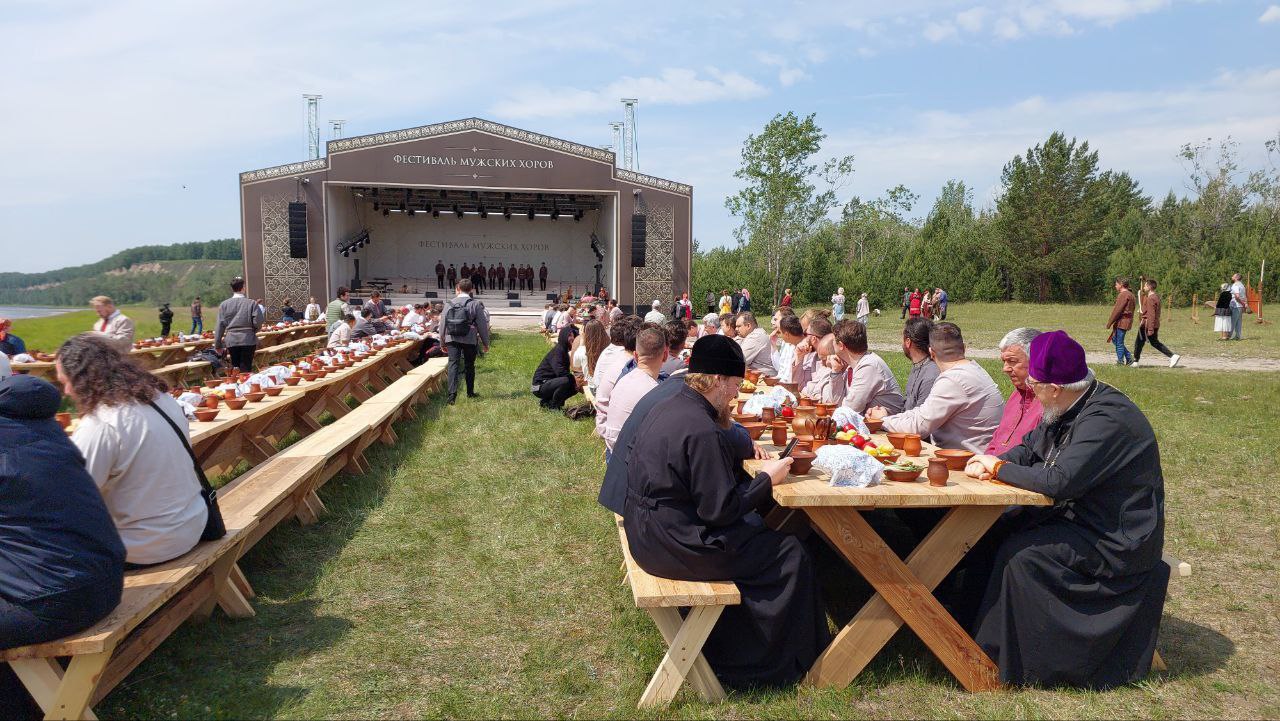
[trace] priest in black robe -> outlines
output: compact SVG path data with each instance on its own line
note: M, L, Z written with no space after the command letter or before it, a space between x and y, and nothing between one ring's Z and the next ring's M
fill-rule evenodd
M638 429L629 452L624 524L633 559L647 572L665 578L694 581L735 581L740 591L742 604L725 608L702 651L720 681L729 687L778 686L801 679L830 640L811 557L796 537L768 529L757 512L769 502L773 485L786 479L791 459L766 461L754 477L743 469L742 452L724 431L729 428L730 410L746 368L740 347L724 335L699 338L693 349L683 388L653 406Z
M1120 391L1095 379L1085 364L1085 350L1062 330L1040 335L1031 344L1028 382L1045 410L1041 424L1024 436L1023 442L1000 456L976 456L967 464L966 473L1044 494L1054 500L1053 507L1028 507L1006 514L989 536L1000 541L977 615L975 639L998 665L1004 683L1107 689L1143 678L1150 668L1169 579L1169 567L1162 561L1165 501L1159 453L1153 429L1142 412Z

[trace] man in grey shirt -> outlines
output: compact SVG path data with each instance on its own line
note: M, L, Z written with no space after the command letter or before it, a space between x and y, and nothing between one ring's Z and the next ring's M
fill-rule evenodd
M938 366L930 355L929 335L934 325L931 320L916 317L908 320L904 327L902 345L904 353L913 364L906 383L905 410L910 410L922 404L928 396L939 374Z
M742 348L748 369L761 371L765 376L773 377L779 375L772 363L772 345L768 334L758 326L758 322L752 313L744 311L738 314L735 320L738 336L737 341Z
M263 322L263 314L258 303L244 295L245 279L236 276L230 284L233 295L219 305L215 334L215 350L220 352L225 349L229 354L231 364L240 371L246 373L251 371L257 343L257 333Z
M931 436L934 443L943 448L969 450L978 454L983 453L1000 422L1004 401L996 384L981 366L965 357L965 346L959 327L949 322L935 323L930 334L930 350L940 372L931 392L922 404L913 409L897 413L882 407L870 408L867 418L880 418L884 420L883 429L887 432L915 433L925 439Z
M443 345L448 353L448 405L455 405L461 364L464 371L468 398L478 397L474 390L477 343L488 353L490 334L487 312L481 302L472 298L474 287L471 279L463 278L456 285L457 296L445 304L438 328Z

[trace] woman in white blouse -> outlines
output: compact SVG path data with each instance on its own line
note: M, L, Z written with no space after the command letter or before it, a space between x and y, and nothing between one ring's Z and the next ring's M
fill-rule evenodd
M81 419L71 439L85 457L86 468L100 490L126 548L126 565L143 566L164 562L184 554L196 545L205 527L208 514L188 448L189 424L179 404L167 393L165 383L131 362L100 338L90 334L79 334L63 344L57 354L56 372L66 394L74 400ZM176 425L181 438L164 418Z

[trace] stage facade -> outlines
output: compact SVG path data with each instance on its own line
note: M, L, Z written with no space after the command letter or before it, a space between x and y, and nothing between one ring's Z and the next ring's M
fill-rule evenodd
M625 307L646 306L657 297L668 309L673 298L690 289L692 187L618 168L612 152L473 118L328 142L326 158L240 173L245 276L251 295L265 298L269 317L277 317L285 299L300 308L311 295L325 303L338 285L383 285L415 295L452 296L437 287L436 266L533 267L533 288L520 299L527 305L572 286L575 295L595 285L597 278ZM288 213L290 202L306 203L306 257L291 256ZM641 214L646 237L643 268L632 266L632 226L635 213ZM544 263L549 271L546 291L541 290L538 275ZM505 300L494 282L484 297Z

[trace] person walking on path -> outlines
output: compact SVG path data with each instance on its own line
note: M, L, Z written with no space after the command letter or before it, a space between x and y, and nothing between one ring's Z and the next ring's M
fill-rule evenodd
M468 399L479 397L475 390L475 363L478 343L485 353L489 351L490 332L487 313L484 308L483 303L473 298L474 286L470 280L464 278L456 284L456 297L446 304L438 329L443 345L448 353L448 405L455 405L460 372L464 374Z
M934 295L935 315L937 319L943 321L946 319L949 301L949 297L944 290L936 287Z
M214 337L216 350L220 352L225 349L229 354L231 364L239 370L246 373L251 371L257 343L257 333L263 322L263 314L258 303L244 295L245 279L236 276L230 283L232 297L220 303Z
M161 326L160 337L168 337L169 335L174 314L170 307L170 303L164 303L159 310L158 317Z
M1180 355L1172 352L1158 339L1158 334L1160 323L1161 304L1159 295L1156 291L1157 281L1148 277L1143 284L1145 292L1142 303L1142 318L1133 353L1133 365L1138 367L1145 342L1149 342L1151 346L1169 358L1169 368L1176 367L1180 359Z
M192 320L190 334L192 335L203 332L202 309L202 301L200 296L196 296L191 305L190 310Z
M1118 365L1132 365L1133 357L1125 345L1125 335L1132 327L1133 317L1136 304L1136 300L1129 288L1129 282L1127 278L1120 277L1115 280L1114 287L1118 294L1106 327L1112 330L1110 339L1114 344Z
M922 307L923 297L917 288L908 295L908 313L910 317L920 317L922 313Z
M911 292L909 287L904 287L901 309L901 319L905 320L908 312L911 298Z
M833 318L837 321L842 320L844 316L844 309L846 300L844 294L844 290L841 286L831 298Z
M857 303L855 312L856 320L867 327L870 313L870 308L867 293L863 292Z
M741 313L745 312L749 312L752 310L751 297L750 291L746 288L742 288L741 291L737 306L737 312Z
M1231 303L1230 307L1232 327L1230 337L1235 340L1242 340L1242 316L1248 309L1246 290L1241 278L1241 274L1237 272L1232 275L1231 296Z

